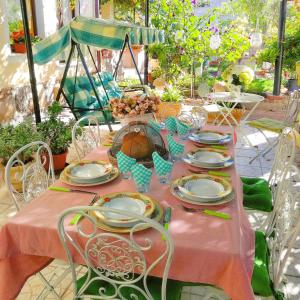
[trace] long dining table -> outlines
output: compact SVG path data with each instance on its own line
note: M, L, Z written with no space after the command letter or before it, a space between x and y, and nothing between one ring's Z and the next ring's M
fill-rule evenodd
M234 200L225 205L213 208L231 216L230 220L223 219L206 215L200 212L187 212L180 207L180 201L171 194L169 186L160 184L154 174L153 176L148 194L155 199L164 207L172 207L172 218L168 229L174 242L175 250L168 278L186 282L209 284L214 285L224 290L232 300L250 300L255 298L251 286L255 246L255 238L243 206L243 198L242 185L234 165L224 170L229 173L235 196ZM57 226L59 216L65 209L75 206L88 205L94 195L74 193L67 193L48 190L25 206L2 227L0 233L0 299L10 300L15 299L28 278L48 265L54 259L66 260L66 256L58 235ZM97 186L80 188L103 195L114 192L137 192L132 180L119 178L109 183ZM184 162L180 161L175 163L171 179L190 174L189 167ZM101 147L90 152L85 159L100 160L108 161L107 148ZM225 127L206 126L206 129L229 133L233 133L231 128ZM185 152L197 148L188 139L185 143ZM234 145L232 141L228 146L230 154L234 157ZM55 186L70 187L58 179L54 184ZM153 276L163 276L159 269ZM163 133L164 138L167 133Z

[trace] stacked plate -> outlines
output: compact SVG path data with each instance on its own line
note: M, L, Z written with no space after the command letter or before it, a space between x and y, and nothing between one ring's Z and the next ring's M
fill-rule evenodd
M230 134L226 134L212 131L199 131L201 132L194 133L191 135L189 137L190 140L196 143L206 144L210 145L211 144L224 144L228 143L232 140L232 136Z
M229 202L233 199L233 192L231 184L226 180L220 177L207 175L203 174L197 174L183 177L174 181L171 186L171 191L174 196L180 200L191 204L208 206L211 205L217 205Z
M67 167L64 170L61 174L60 179L64 182L70 185L79 186L92 186L101 184L106 183L113 180L118 177L119 173L117 168L115 168L109 163L102 161L82 161L78 163L71 164Z
M183 157L183 160L188 164L192 166L197 167L211 169L216 169L225 168L231 166L234 162L233 158L228 153L228 152L220 150L208 148L202 148L195 151L191 151L187 153L185 157Z
M137 214L159 221L163 214L163 210L159 204L153 199L143 194L137 193L133 193L125 192L123 193L117 193L109 194L105 195L99 199L95 205L115 209L123 210ZM108 212L94 212L98 220L98 226L102 229L107 231L114 232L123 233L130 232L133 226L137 225L140 221L136 219L129 217L125 215ZM136 227L136 231L143 230L149 227L145 225Z

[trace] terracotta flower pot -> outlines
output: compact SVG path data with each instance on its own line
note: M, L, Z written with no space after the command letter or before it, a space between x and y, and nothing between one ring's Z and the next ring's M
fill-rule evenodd
M53 159L54 171L56 171L63 170L65 167L66 160L68 152L67 150L66 152L59 154L53 154ZM49 168L49 162L48 155L44 155L46 156L45 160L45 164L44 166L47 171ZM43 161L43 158L42 159Z
M14 45L14 49L15 53L26 53L26 47L25 43L15 43Z

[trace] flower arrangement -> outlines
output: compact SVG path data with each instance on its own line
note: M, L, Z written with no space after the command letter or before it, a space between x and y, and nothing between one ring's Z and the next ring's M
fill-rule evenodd
M120 99L116 98L111 100L110 103L112 110L112 114L115 118L120 119L127 117L132 117L149 113L157 112L160 101L160 97L156 95L152 92L148 93L141 92L135 93L137 92L125 95Z
M222 78L229 83L235 85L239 85L245 87L246 87L253 81L254 77L254 72L250 67L243 65L235 65L227 68L222 74Z

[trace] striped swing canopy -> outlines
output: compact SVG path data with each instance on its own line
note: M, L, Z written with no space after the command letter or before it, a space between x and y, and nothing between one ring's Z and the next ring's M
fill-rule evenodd
M120 50L123 46L126 35L128 35L130 44L137 45L145 45L164 42L164 32L153 28L137 26L126 22L90 18L79 16L73 19L69 24L61 28L57 32L33 46L33 58L35 63L40 64L44 64L49 62L56 56L60 54L64 49L70 45L72 41L81 44L107 49Z

